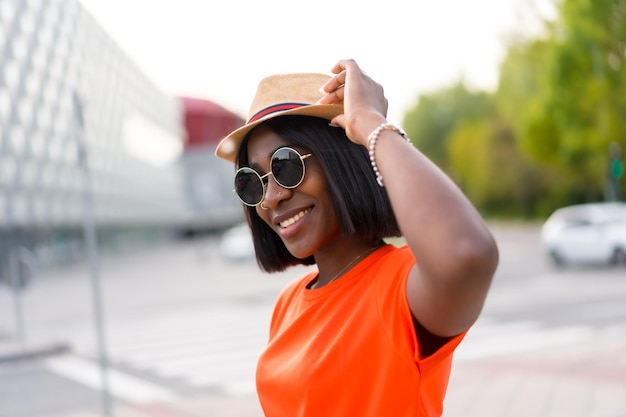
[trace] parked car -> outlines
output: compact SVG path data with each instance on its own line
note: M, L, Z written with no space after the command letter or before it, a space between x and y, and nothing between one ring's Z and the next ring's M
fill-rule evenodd
M235 261L240 260L255 259L255 253L251 232L247 223L243 223L234 226L226 230L221 236L219 242L219 250L221 255L226 259Z
M618 202L606 202L575 205L558 209L547 219L542 228L541 235L542 245L544 250L555 264L561 266L567 264L581 263L626 264L626 203Z

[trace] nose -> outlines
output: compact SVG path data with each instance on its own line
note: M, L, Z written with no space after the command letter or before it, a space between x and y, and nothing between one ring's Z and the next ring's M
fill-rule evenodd
M269 207L274 208L278 206L282 200L288 199L291 196L292 190L283 187L276 182L273 175L269 175L266 185L266 189L264 199L262 202L265 207Z

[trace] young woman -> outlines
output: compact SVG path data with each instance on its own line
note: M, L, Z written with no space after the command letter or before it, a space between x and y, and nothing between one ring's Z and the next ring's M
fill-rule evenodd
M218 145L216 156L236 163L235 190L244 205L260 267L267 272L280 271L294 264L317 264L317 269L289 285L280 293L272 318L269 341L257 367L257 392L267 417L372 416L441 416L453 352L482 309L498 260L497 246L480 215L453 182L408 140L403 131L386 120L387 103L382 87L365 74L353 60L340 60L332 70L333 76L314 74L288 74L268 77L260 82L247 124L231 133ZM401 235L406 245L386 244L383 238Z

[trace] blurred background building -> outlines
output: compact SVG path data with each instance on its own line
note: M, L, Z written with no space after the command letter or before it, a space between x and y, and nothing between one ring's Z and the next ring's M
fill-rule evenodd
M8 254L15 248L26 248L43 264L52 264L80 257L84 220L92 217L101 242L107 248L126 242L175 236L226 227L242 220L242 212L228 185L232 174L232 166L212 156L217 142L227 132L244 123L239 117L218 105L201 99L173 97L163 93L142 72L76 0L0 0L0 272L5 271Z
M187 233L193 233L207 229L220 229L224 226L242 221L243 212L240 207L239 199L234 198L232 177L234 172L232 164L215 157L215 149L219 141L228 133L244 124L244 120L236 114L213 102L197 98L181 97L182 110L186 135L182 154L179 159L179 163L183 170L184 178L184 192L188 206L194 215L186 217L190 223L186 226Z

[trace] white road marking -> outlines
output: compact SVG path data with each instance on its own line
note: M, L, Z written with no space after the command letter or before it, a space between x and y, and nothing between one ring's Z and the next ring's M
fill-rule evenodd
M456 361L472 360L503 355L535 351L548 348L562 346L587 340L593 340L593 329L588 326L566 326L553 328L545 327L537 323L523 321L525 322L494 324L496 323L483 324L477 323L476 328L470 330L465 340L461 342L454 355Z
M111 394L116 397L134 404L145 404L157 402L175 402L178 398L172 391L152 383L113 369L108 369L107 373ZM99 365L92 361L69 355L65 355L48 359L45 362L46 367L51 371L59 375L87 386L96 390L102 390L102 384L101 373Z

